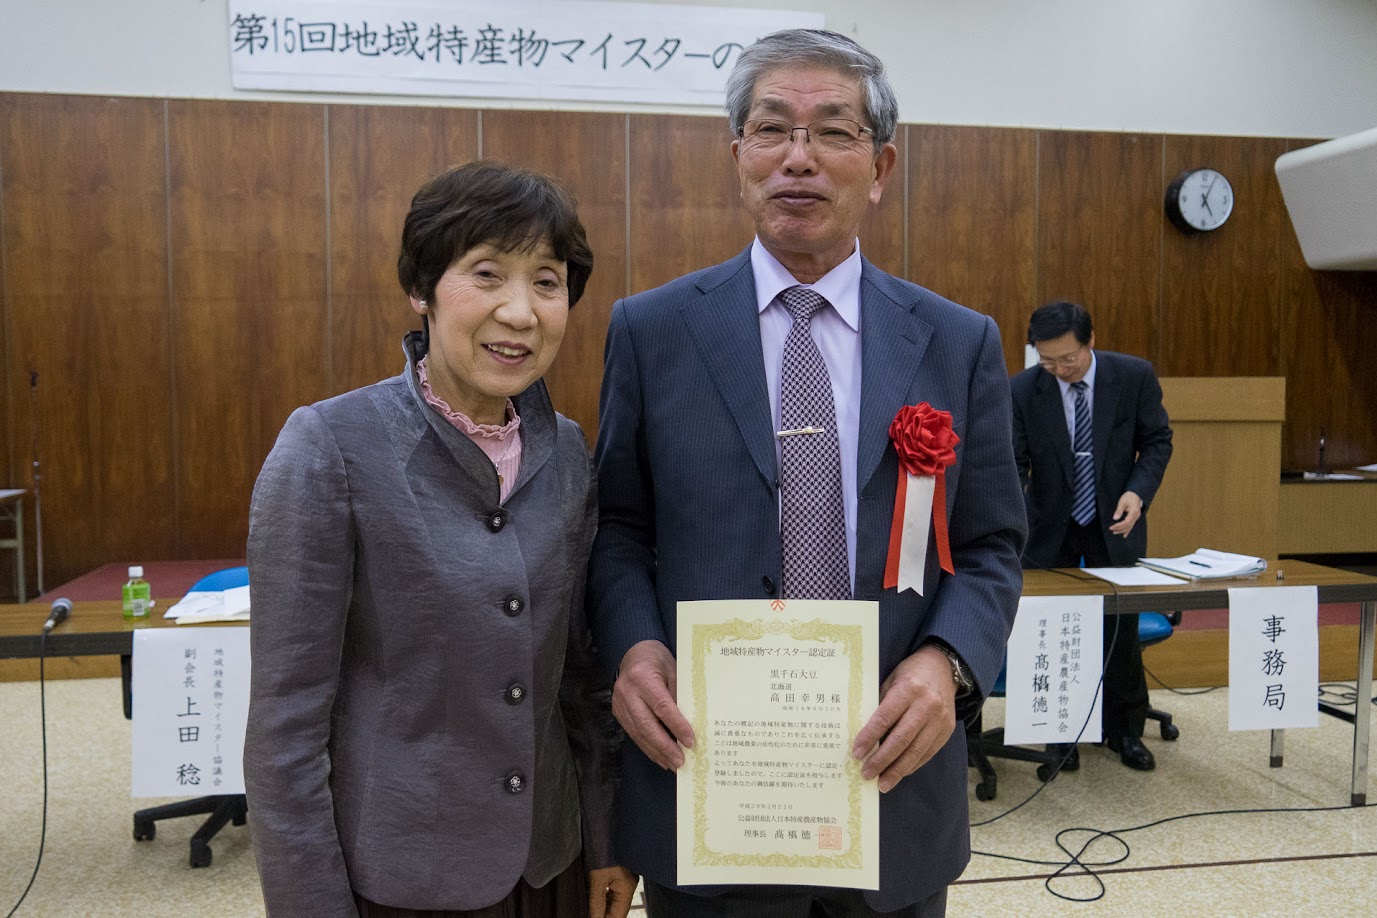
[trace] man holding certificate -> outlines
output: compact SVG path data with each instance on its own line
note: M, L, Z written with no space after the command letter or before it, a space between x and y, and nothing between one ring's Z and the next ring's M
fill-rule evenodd
M897 104L880 60L843 35L794 29L769 36L744 51L728 83L727 105L743 201L756 227L755 242L735 259L616 303L609 328L597 456L602 511L590 569L590 615L600 649L617 675L613 710L633 741L623 751L616 834L619 858L645 877L649 914L661 916L804 916L942 915L948 887L969 860L965 743L956 718L975 710L995 680L1018 601L1026 523L1011 449L1010 405L999 333L993 321L877 269L861 257L856 233L868 208L879 201L896 165ZM713 777L696 785L708 808L735 805L739 845L756 844L739 881L700 886L680 880L686 826L676 825L676 770L711 757ZM878 883L845 885L819 867L800 882L797 867L815 864L865 831L864 807L851 826L816 811L809 795L835 780L842 794L860 783L878 800ZM678 645L679 615L713 609L694 648ZM868 667L858 639L868 628L879 650ZM692 687L678 679L690 656L698 663ZM866 680L879 701L860 711ZM740 614L720 612L723 601L739 604ZM811 860L791 847L808 841ZM692 723L713 725L697 736Z

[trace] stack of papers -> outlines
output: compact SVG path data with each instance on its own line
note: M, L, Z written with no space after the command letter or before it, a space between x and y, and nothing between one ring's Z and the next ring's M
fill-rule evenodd
M166 612L165 617L174 620L179 624L188 624L223 621L243 621L249 619L250 605L249 587L245 585L220 591L206 592L189 592Z
M1194 553L1176 558L1141 558L1138 564L1156 571L1192 580L1237 577L1256 575L1267 568L1267 562L1262 558L1201 548Z

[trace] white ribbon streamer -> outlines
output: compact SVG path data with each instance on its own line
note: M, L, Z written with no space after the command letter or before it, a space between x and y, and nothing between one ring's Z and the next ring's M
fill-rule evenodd
M919 596L923 595L924 577L936 481L935 476L916 476L906 473L907 477L904 512L897 577L897 590L913 589Z

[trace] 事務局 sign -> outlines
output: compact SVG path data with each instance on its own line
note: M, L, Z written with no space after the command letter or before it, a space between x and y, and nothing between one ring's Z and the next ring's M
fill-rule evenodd
M824 16L814 13L663 4L520 0L499 4L488 2L320 2L316 0L230 0L227 34L234 87L238 89L720 105L726 78L743 48L770 32L787 28L822 28Z

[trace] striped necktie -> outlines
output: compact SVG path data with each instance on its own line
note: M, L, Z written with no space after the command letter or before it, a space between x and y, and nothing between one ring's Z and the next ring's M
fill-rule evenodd
M780 383L781 420L783 431L811 431L781 436L781 528L783 595L787 598L816 599L849 599L851 595L836 414L828 370L809 328L812 316L829 304L824 297L805 287L791 287L778 296L794 322L785 340Z
M1096 509L1094 471L1092 423L1086 392L1088 387L1084 379L1070 384L1075 396L1074 413L1074 426L1075 430L1073 446L1074 461L1072 518L1079 525L1087 525L1095 517Z

